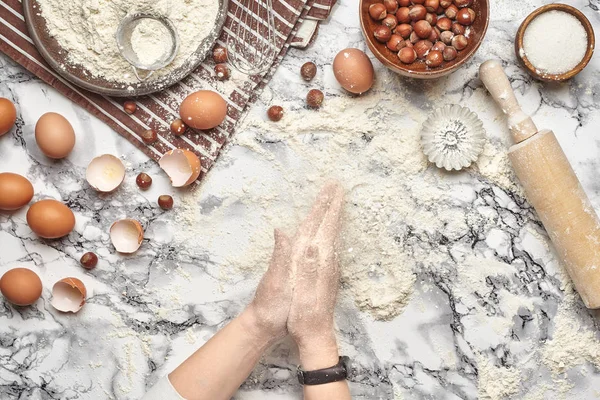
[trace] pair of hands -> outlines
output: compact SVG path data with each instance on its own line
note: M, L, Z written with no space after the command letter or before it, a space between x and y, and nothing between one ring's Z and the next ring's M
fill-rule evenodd
M247 309L253 316L259 329L273 341L290 334L298 345L304 368L314 369L327 367L337 363L337 347L334 331L334 311L338 289L340 272L335 247L339 231L344 195L342 187L337 183L329 183L322 189L310 213L302 223L293 239L289 238L281 231L275 229L275 246L269 268L260 282L254 299Z

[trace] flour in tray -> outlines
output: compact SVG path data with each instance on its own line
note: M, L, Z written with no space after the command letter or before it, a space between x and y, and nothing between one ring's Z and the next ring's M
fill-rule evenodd
M178 55L170 65L157 72L153 80L169 74L189 61L200 45L214 27L219 9L219 0L113 0L109 1L87 0L37 0L39 11L45 19L50 35L55 38L64 51L69 64L82 66L93 78L100 78L126 86L138 83L130 64L120 55L115 37L120 21L128 14L137 12L163 15L169 18L177 30L180 42Z

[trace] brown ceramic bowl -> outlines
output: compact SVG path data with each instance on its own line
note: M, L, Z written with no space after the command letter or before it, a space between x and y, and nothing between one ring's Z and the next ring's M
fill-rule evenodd
M444 62L439 68L430 68L422 61L417 61L411 64L404 64L398 59L397 52L393 52L386 47L385 43L380 43L374 38L373 33L376 26L380 25L380 21L374 21L370 16L368 12L369 6L375 3L381 3L381 0L360 0L360 19L362 30L369 48L378 60L390 69L404 76L420 79L433 79L442 77L450 74L458 69L475 54L481 43L486 33L489 23L489 5L488 0L475 0L471 7L476 13L476 17L475 21L471 27L468 46L463 50L459 52L455 60L448 62Z
M571 6L564 4L550 4L539 8L532 13L524 20L519 29L515 41L515 50L517 58L521 61L529 73L535 78L543 81L552 82L560 82L565 81L575 76L585 68L591 59L594 51L595 43L595 37L593 28L586 16L577 9ZM527 58L523 46L523 40L526 29L535 18L543 13L551 10L562 11L573 15L581 22L587 34L588 40L588 49L582 61L572 70L562 74L548 74L539 72Z

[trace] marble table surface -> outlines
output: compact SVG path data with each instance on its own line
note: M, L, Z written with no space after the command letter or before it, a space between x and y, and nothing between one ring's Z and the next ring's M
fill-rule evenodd
M521 20L546 0L491 0L491 24L484 44L472 61L449 77L433 82L410 81L393 74L373 58L377 79L373 90L360 97L347 95L334 80L330 65L335 54L344 47L365 48L356 13L358 0L340 0L329 22L322 24L317 42L307 50L292 50L241 125L236 136L202 186L193 192L172 189L156 164L99 121L5 58L0 55L0 96L11 98L20 110L16 128L0 139L0 170L26 175L35 186L35 199L54 198L66 202L76 214L76 229L62 240L40 241L25 223L26 210L0 214L0 274L13 267L28 267L38 272L44 283L43 297L32 307L19 309L0 299L0 400L75 399L138 399L146 389L200 346L248 303L272 250L272 230L278 226L291 234L323 181L337 178L348 191L341 246L343 278L336 320L341 351L352 359L351 388L355 399L594 399L600 397L600 350L598 313L586 310L556 258L546 234L522 192L505 155L509 140L506 122L476 76L479 64L489 58L501 58L524 109L543 127L553 128L595 206L600 208L600 144L597 127L600 122L600 61L596 56L584 72L567 84L553 85L536 82L516 64L512 41ZM489 137L483 155L473 166L459 173L442 173L419 153L419 127L432 108L454 103L469 107L480 116ZM287 399L302 398L295 376L297 349L288 339L269 351L235 398L242 399ZM33 137L36 120L50 110L68 117L78 134L75 150L64 161L50 161L39 152ZM120 156L127 165L127 180L114 194L100 196L85 183L85 169L91 158L104 152ZM53 283L66 276L80 277L88 288L87 305L76 315L59 313L49 305ZM141 249L132 256L117 255L108 238L109 224L122 217L139 218L147 232ZM565 0L584 12L597 29L600 25L599 0ZM303 96L312 87L322 88L327 98L321 111L307 110ZM313 83L303 82L298 73L301 63L314 60L320 69ZM101 259L97 269L87 272L77 263L84 251L95 251ZM278 125L266 120L265 109L272 104L283 104L287 114ZM155 179L151 188L143 193L135 186L135 176L144 170ZM175 209L166 213L156 206L157 195L170 193L175 197Z

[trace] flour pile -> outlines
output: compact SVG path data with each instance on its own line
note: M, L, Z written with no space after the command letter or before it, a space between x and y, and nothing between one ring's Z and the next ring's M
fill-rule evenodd
M219 9L219 0L113 0L109 1L87 0L37 0L41 14L45 18L49 34L56 39L65 52L69 63L83 66L91 76L126 85L138 82L129 63L123 59L119 52L115 37L120 22L127 14L136 13L158 14L169 18L177 30L180 42L179 53L170 65L156 73L158 77L166 75L189 61L201 43L208 35L214 26Z

